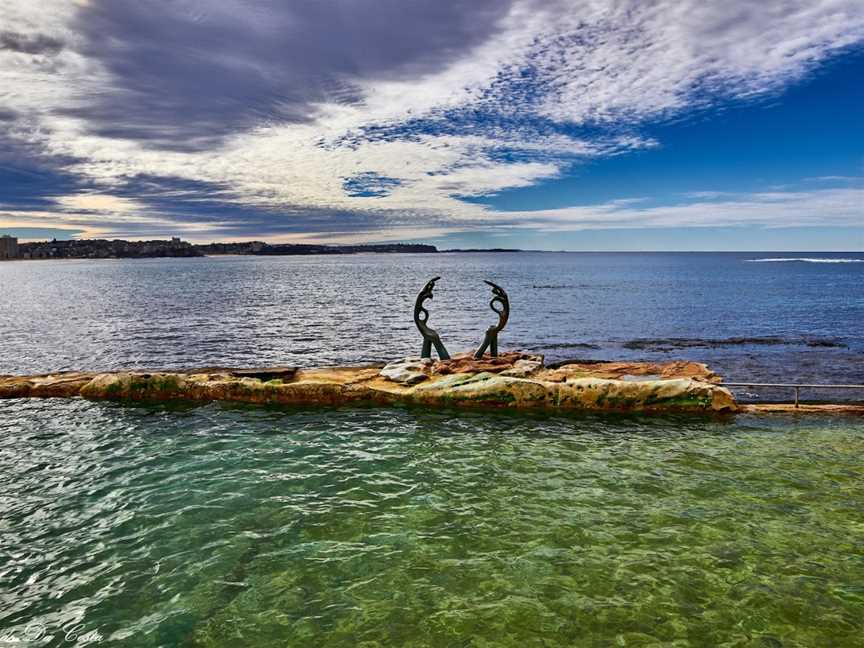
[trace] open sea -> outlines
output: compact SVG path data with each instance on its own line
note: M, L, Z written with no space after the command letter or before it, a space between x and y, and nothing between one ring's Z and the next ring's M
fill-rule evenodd
M0 647L95 645L140 647L451 647L680 646L823 647L864 646L864 422L860 418L771 416L704 419L691 417L587 416L350 408L325 410L231 406L130 405L74 400L0 400ZM570 359L692 359L706 362L729 381L864 383L864 254L447 253L443 254L0 262L0 374L92 369L355 364L419 354L420 340L412 321L413 298L428 279L440 275L429 319L451 353L476 347L493 321L486 278L507 289L513 310L500 347L544 354L548 363ZM738 390L744 401L790 395Z

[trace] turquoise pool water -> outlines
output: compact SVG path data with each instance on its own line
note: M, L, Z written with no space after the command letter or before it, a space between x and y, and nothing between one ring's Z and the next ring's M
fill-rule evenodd
M326 411L254 409L213 405L186 409L63 401L0 401L0 639L20 645L201 646L536 647L579 646L861 646L864 628L864 423L851 419L740 418L733 421L654 418L582 418L362 409Z

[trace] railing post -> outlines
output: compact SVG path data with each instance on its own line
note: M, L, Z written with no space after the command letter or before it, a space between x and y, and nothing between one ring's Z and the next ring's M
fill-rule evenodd
M738 387L760 387L776 389L782 389L789 388L794 390L794 409L800 409L800 391L802 388L815 389L857 389L864 390L864 384L822 384L768 383L758 383L754 382L750 383L738 383L734 382L726 383L722 383L727 387L733 388Z

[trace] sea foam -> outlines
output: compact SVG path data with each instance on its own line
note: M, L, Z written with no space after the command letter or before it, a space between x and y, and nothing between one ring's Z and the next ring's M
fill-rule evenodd
M828 263L832 264L841 263L864 263L864 259L836 258L806 258L802 257L790 258L782 257L784 258L771 258L749 259L746 261L751 262L765 263L768 262L792 262L815 263Z

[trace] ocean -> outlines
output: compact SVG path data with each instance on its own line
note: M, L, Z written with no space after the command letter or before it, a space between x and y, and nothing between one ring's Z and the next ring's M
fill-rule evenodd
M858 646L864 633L864 425L859 418L740 415L734 418L434 411L412 408L285 408L230 405L129 404L51 399L0 401L0 646L248 647L293 646L362 647L782 646ZM429 319L452 353L476 347L493 317L487 278L508 290L513 310L500 347L544 354L549 362L571 359L697 359L734 381L864 382L864 254L687 254L451 253L412 255L9 262L0 264L0 374L72 369L351 364L418 354L421 341L411 321L414 296L429 278L440 275Z
M0 263L0 373L32 373L74 369L169 368L197 366L335 365L374 362L419 354L421 340L412 321L413 299L429 278L441 276L430 304L431 322L451 353L475 349L496 317L488 308L490 292L484 278L499 284L509 293L512 318L500 337L501 349L519 349L545 355L548 363L570 359L691 359L704 361L731 382L864 383L864 255L795 253L536 253L525 252L269 257L216 257L185 259L48 261Z

